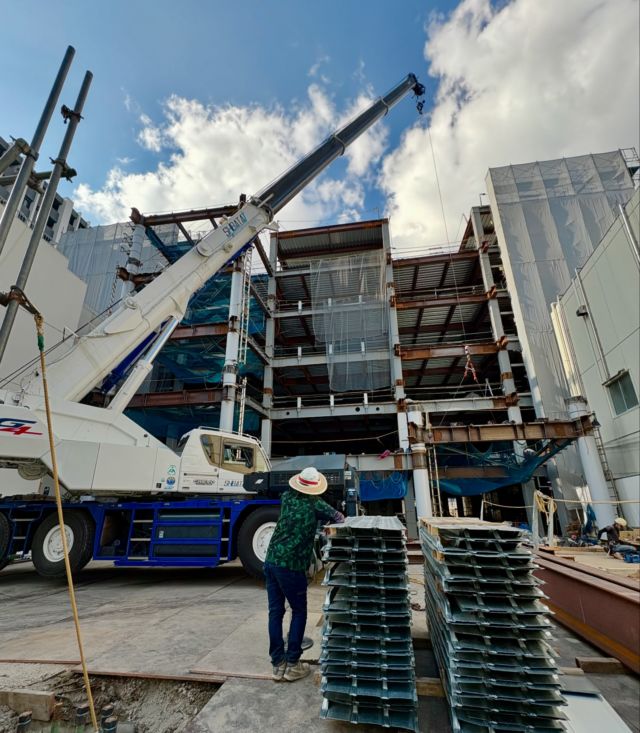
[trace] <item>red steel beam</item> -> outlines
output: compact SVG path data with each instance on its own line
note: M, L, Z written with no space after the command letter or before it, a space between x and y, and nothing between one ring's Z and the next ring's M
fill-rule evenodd
M226 335L228 332L228 325L225 323L212 323L193 326L180 326L175 329L170 338L171 340L190 339Z
M544 590L548 598L547 604L554 613L557 621L575 632L598 648L617 659L636 673L640 672L640 584L627 579L615 578L608 574L591 568L582 568L578 563L553 556L542 556L539 552L535 560L539 567L535 572L536 576L545 583Z
M146 393L134 395L127 407L134 408L173 407L188 405L194 405L217 404L221 402L222 398L222 389L202 389L200 390L187 390L168 392L160 392Z

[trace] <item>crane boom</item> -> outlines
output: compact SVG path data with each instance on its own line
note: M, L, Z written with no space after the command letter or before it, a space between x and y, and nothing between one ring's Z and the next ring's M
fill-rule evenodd
M344 127L335 132L313 151L248 201L220 227L212 231L139 293L124 300L119 309L86 336L81 337L67 353L49 367L49 383L53 397L68 402L78 402L96 386L134 349L147 337L169 319L182 319L191 295L198 290L229 261L237 257L272 220L274 215L375 122L410 91L422 96L424 88L413 74L409 74L383 97L377 100ZM33 379L15 401L27 406L33 402L28 397L41 398L39 379Z

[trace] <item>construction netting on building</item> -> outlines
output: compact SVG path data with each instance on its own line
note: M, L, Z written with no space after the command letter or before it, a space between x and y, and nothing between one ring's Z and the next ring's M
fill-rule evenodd
M533 402L538 417L557 418L566 415L565 399L568 391L551 320L551 303L567 290L576 272L585 264L619 214L618 205L624 205L633 194L634 184L622 151L609 152L489 169L486 183L520 341L531 385ZM570 447L557 457L558 486L565 492L585 484L576 450Z
M390 362L388 354L376 359L376 354L388 349L388 310L386 300L385 261L383 250L317 260L311 264L311 296L313 312L313 329L316 342L325 346L330 390L336 392L363 391L374 390L389 386L391 382Z
M167 260L148 239L144 238L138 251L133 251L133 225L129 223L117 223L111 225L91 227L67 232L63 234L57 248L69 261L69 269L87 283L87 289L84 306L86 311L93 316L106 312L119 301L124 294L128 294L130 287L116 276L118 267L126 267L131 256L141 263L137 269L141 272L158 273L167 266ZM171 243L177 242L178 228L174 225L159 227L164 242Z

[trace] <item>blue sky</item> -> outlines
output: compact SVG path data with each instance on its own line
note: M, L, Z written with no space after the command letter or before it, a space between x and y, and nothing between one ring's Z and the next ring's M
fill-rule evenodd
M74 197L93 222L125 218L128 206L157 211L226 203L241 192L254 193L374 94L384 93L411 70L427 85L427 115L419 120L408 98L345 160L283 212L283 226L292 227L389 214L398 248L406 252L455 240L467 210L478 201L487 167L638 145L638 3L634 0L500 0L401 0L324 0L320 3L285 0L232 2L156 0L89 2L77 0L1 0L2 17L26 18L30 22L4 24L1 98L14 101L2 111L0 135L30 138L67 43L76 47L76 57L61 100L71 106L86 68L94 72L94 83L69 161L80 173L73 184L62 183L61 193ZM56 153L64 128L55 116L38 167ZM445 210L443 222L431 150L433 142Z
M365 3L331 0L315 3L290 0L270 2L247 0L241 3L194 0L168 0L91 2L79 1L10 0L1 4L7 9L34 21L30 38L21 27L10 27L4 50L3 97L18 100L8 119L4 114L0 135L31 135L50 84L67 44L76 47L76 57L62 98L71 105L86 68L93 70L94 78L85 118L72 154L81 179L94 186L102 184L109 168L123 158L135 158L138 166L152 165L154 156L136 144L139 112L154 118L161 116L161 102L171 94L197 99L206 104L263 105L281 104L285 108L305 96L311 69L318 64L323 75L330 79L330 92L338 102L354 94L364 78L381 94L411 70L427 82L423 49L426 23L431 12L450 10L454 3L407 0L398 3L376 0ZM389 118L393 143L408 120L413 121L413 106L406 103ZM62 129L54 124L47 141L47 154L53 154ZM256 181L257 189L267 181Z

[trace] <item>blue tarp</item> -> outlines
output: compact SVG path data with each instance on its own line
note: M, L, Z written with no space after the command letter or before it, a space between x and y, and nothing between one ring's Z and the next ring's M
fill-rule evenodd
M402 499L406 495L408 478L406 472L395 471L390 473L383 472L366 471L359 473L359 491L361 502L375 501L387 499Z

